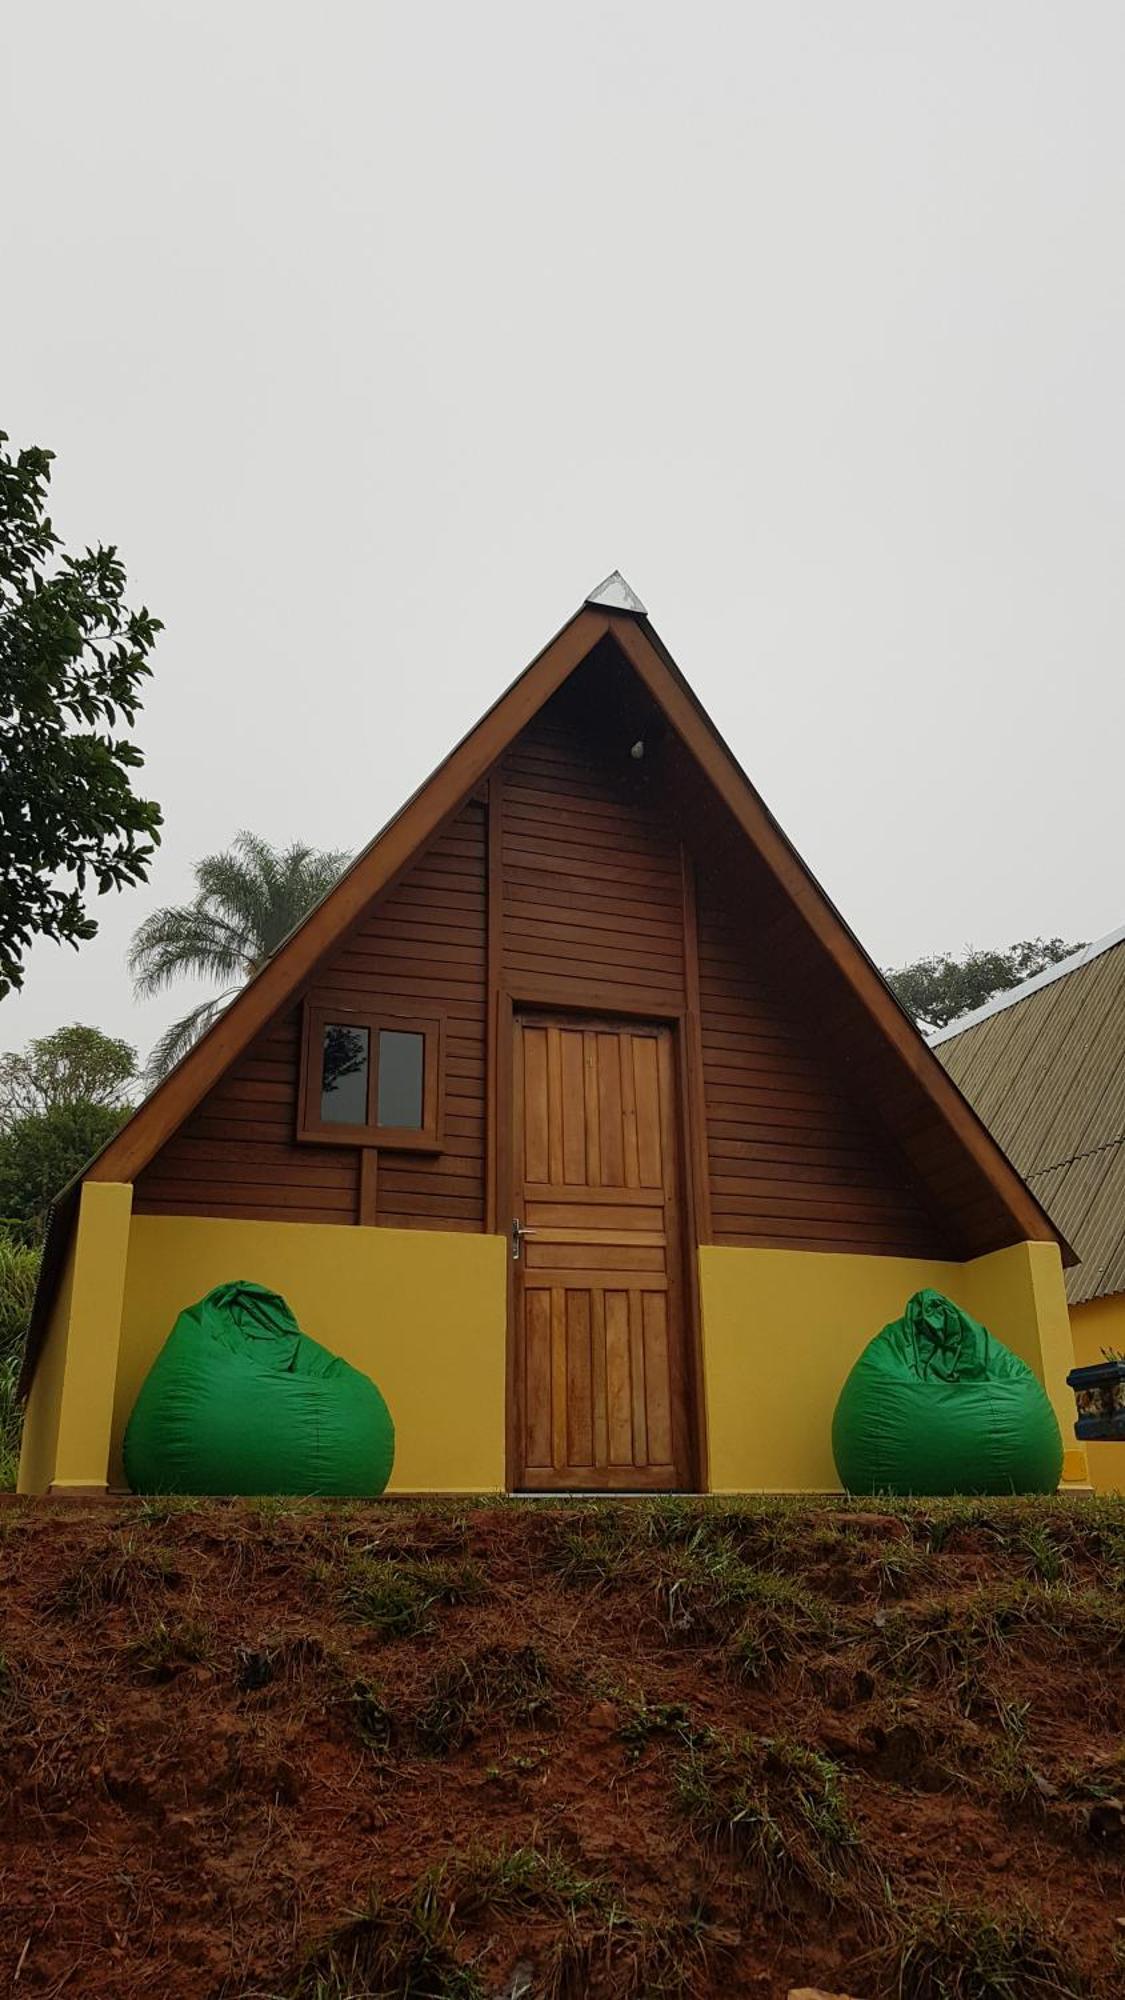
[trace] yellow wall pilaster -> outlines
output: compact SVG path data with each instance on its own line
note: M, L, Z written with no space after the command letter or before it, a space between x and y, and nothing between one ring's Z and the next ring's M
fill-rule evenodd
M129 1241L132 1187L124 1183L88 1182L82 1186L71 1249L28 1402L21 1453L19 1486L25 1492L98 1492L107 1486L113 1411Z
M1057 1245L1044 1242L1024 1242L982 1257L965 1267L966 1297L960 1303L1031 1366L1044 1386L1057 1416L1064 1446L1064 1483L1086 1481L1087 1473L1085 1451L1074 1439L1075 1402L1065 1376L1076 1363L1061 1258Z

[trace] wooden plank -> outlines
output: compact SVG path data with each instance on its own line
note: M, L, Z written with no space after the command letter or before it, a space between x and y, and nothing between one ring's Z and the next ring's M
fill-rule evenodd
M552 1433L552 1463L556 1471L561 1471L567 1464L567 1356L565 1308L566 1294L561 1285L553 1285L550 1292Z
M638 1168L641 1186L649 1189L662 1187L664 1180L664 1165L660 1113L657 1045L653 1037L637 1037L633 1041L633 1060L637 1124Z
M591 1309L591 1362L592 1366L591 1387L593 1442L593 1463L605 1469L609 1463L605 1305L605 1294L602 1286L595 1286L589 1293Z
M630 1377L633 1448L633 1464L642 1468L648 1461L647 1400L641 1292L633 1288L628 1295L629 1307Z
M547 1069L548 1063L547 1029L525 1027L522 1032L524 1086L523 1090L524 1176L529 1183L548 1182L551 1178L549 1167L548 1107Z
M525 1288L523 1299L524 1323L524 1350L525 1456L527 1465L542 1468L552 1465L552 1392L551 1295L548 1290Z
M686 848L682 846L683 944L686 1011L684 1023L682 1060L686 1083L684 1113L688 1158L691 1164L691 1201L688 1211L694 1213L696 1242L711 1242L710 1169L707 1135L707 1112L704 1077L698 921L695 868Z
M566 1326L566 1382L567 1438L564 1463L568 1467L588 1466L594 1462L593 1433L593 1399L590 1291L568 1288L565 1294Z
M666 1296L645 1290L641 1299L642 1331L644 1366L647 1451L649 1459L658 1462L671 1462L674 1457L671 1400L671 1385Z
M561 1180L568 1185L580 1186L585 1182L587 1156L586 1133L584 1039L580 1030L572 1028L562 1031L560 1052L561 1066L562 1166ZM545 1222L548 1218L539 1213L536 1220Z
M638 1038L629 1032L620 1036L619 1053L623 1164L623 1177L626 1188L635 1189L640 1187L639 1151L634 1052Z
M561 1035L559 1027L553 1025L546 1029L547 1059L547 1113L548 1169L545 1177L552 1182L563 1182L565 1178L563 1159L563 1137Z
M600 1150L600 1184L615 1186L624 1185L621 1078L620 1070L621 1038L619 1034L598 1033L594 1038L596 1052Z
M583 1036L584 1105L585 1114L587 1194L602 1187L600 1117L598 1086L598 1066L597 1035L591 1031L586 1031Z
M357 1222L364 1226L375 1226L377 1219L378 1151L372 1147L362 1148L360 1155L360 1165Z
M631 1380L629 1326L629 1295L627 1290L605 1290L604 1297L608 1447L608 1465L613 1466L630 1466L633 1462L632 1385Z

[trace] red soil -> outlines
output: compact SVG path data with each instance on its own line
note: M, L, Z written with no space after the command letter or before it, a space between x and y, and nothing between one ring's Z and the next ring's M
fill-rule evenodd
M445 1862L446 1948L488 1994L785 1994L804 1984L865 1997L1006 1994L973 1978L967 1946L957 1985L926 1984L903 1939L933 1933L935 1901L1029 1921L1028 1972L1018 1995L1123 1990L1125 1675L1125 1510L1018 1504L877 1516L828 1507L437 1507L202 1504L185 1511L15 1503L0 1510L0 1828L0 1992L81 2000L267 2000L267 1996L454 1993L455 1984L314 1983L307 1956L380 1894L397 1924L425 1871ZM677 1777L691 1748L748 1736L758 1745L792 1740L833 1760L856 1835L831 1886L797 1863L771 1878L744 1839L746 1818L717 1831L690 1815ZM551 1894L472 1899L456 1888L464 1859L523 1847L610 1884L629 1921L606 1939L602 1904L568 1918ZM388 1637L363 1619L348 1587L385 1559L414 1591L480 1580L478 1601L432 1604L421 1635ZM453 1720L434 1700L465 1661L470 1699ZM785 1766L765 1751L781 1823L791 1808ZM675 1964L641 1947L677 1920ZM738 1634L750 1631L752 1679L737 1667ZM782 1584L747 1598L746 1569ZM880 1873L889 1881L898 1914L887 1917Z

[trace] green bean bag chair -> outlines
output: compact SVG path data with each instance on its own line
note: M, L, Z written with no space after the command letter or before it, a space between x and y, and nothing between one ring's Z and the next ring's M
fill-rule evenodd
M374 1496L383 1492L394 1460L394 1429L385 1401L373 1381L302 1333L284 1298L256 1283L239 1280L219 1287L180 1315L143 1384L126 1429L123 1452L126 1476L133 1491L199 1494L308 1494Z
M902 1318L885 1326L868 1344L846 1379L835 1410L832 1433L833 1456L842 1485L848 1492L932 1495L1053 1493L1061 1475L1063 1447L1058 1423L1042 1386L1028 1365L941 1293L927 1288L909 1299Z

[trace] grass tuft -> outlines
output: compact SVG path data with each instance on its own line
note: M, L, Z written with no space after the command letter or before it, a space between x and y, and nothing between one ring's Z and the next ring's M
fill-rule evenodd
M440 1669L431 1682L429 1692L414 1720L413 1733L417 1746L429 1755L448 1755L473 1738L490 1718L501 1718L505 1723L523 1727L554 1722L550 1669L535 1648L528 1646L512 1649L493 1644L476 1650Z
M135 1670L145 1678L161 1683L169 1681L185 1666L199 1664L207 1658L212 1641L203 1623L193 1620L170 1622L161 1617L143 1630L127 1649L127 1657Z
M414 1638L434 1629L434 1607L479 1601L486 1593L480 1573L469 1563L432 1561L423 1557L393 1561L361 1551L349 1559L341 1592L342 1607L348 1615L386 1639Z
M286 2000L486 2000L485 1990L472 1964L464 1962L448 1902L436 1876L426 1875L408 1894L387 1898L374 1897L365 1911L334 1931L309 1957L286 1994Z
M391 1747L395 1733L394 1716L378 1689L366 1679L360 1678L353 1682L349 1695L349 1709L355 1732L366 1748L383 1753Z
M182 1581L174 1551L128 1534L94 1550L78 1565L56 1596L56 1609L70 1617L90 1616L111 1605L122 1606L137 1614L150 1608L155 1598L163 1598L169 1588Z
M904 2000L1082 2000L1089 1990L1087 1982L1067 1964L1054 1938L1025 1910L1001 1917L987 1911L940 1901L910 1915L896 1909L892 1921L898 1935L886 1962L887 1991Z
M845 1799L843 1774L832 1760L788 1738L726 1738L713 1733L693 1744L677 1766L674 1779L679 1803L702 1835L728 1847L758 1874L766 1907L777 1910L786 1906L794 1891L808 1891L829 1905L837 1900L847 1877L854 1875L863 1855L860 1837Z

